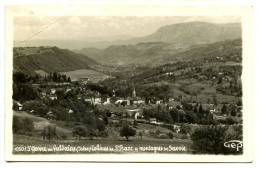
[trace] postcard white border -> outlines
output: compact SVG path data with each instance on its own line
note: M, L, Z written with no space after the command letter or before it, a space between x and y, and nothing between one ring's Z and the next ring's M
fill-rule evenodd
M5 38L5 121L5 160L8 161L87 161L91 162L95 161L110 162L251 162L253 158L253 95L254 73L253 68L254 64L253 45L253 8L248 6L165 6L78 6L80 5L66 6L61 5L57 6L10 6L6 7ZM240 16L242 21L243 39L243 73L242 73L244 114L243 118L244 128L244 154L240 156L208 155L192 155L170 154L124 154L116 155L106 154L72 155L12 155L12 99L11 95L12 91L12 70L13 66L12 59L13 23L13 17L18 16L28 16L32 10L36 16L86 16L120 16L124 15L129 16Z

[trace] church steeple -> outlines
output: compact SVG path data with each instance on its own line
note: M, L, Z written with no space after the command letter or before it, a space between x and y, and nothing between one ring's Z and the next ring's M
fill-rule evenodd
M133 97L136 97L136 92L134 87L133 93Z

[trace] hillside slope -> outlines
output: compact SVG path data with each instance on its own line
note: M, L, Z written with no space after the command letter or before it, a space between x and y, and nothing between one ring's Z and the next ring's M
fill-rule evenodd
M103 50L99 49L91 48L86 48L79 51L78 52L86 55L100 63L110 65L118 65L139 64L147 64L147 62L155 60L159 58L164 59L162 58L168 57L179 52L184 50L185 49L176 48L176 46L171 44L159 42L149 42L145 43L139 43L135 45L114 45L107 48Z
M241 39L236 39L234 40L228 40L214 43L210 44L198 45L187 48L179 48L172 44L159 42L154 42L140 43L136 45L115 45L110 47L103 50L99 49L83 49L79 51L79 52L89 56L91 58L103 64L112 65L122 65L137 64L141 65L141 64L145 65L149 64L150 65L160 65L165 64L169 62L174 62L182 60L201 58L214 56L229 55L230 52L241 52Z
M96 65L99 64L95 61L82 54L77 54L69 50L60 49L56 47L17 47L19 48L14 48L13 51L14 70L18 70L28 72L32 72L36 70L43 70L47 72L54 71L58 71L58 72L75 70L80 69L87 69L91 68L92 65Z

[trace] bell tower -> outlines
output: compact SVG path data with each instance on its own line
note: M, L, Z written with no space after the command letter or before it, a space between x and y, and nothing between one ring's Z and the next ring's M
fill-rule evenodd
M136 97L136 92L134 87L133 93L133 97Z

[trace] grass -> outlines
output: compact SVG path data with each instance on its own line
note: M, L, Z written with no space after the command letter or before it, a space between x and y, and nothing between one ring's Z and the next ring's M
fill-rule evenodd
M107 147L111 149L110 151L100 150L93 150L81 152L73 151L61 151L39 152L39 151L34 154L73 154L106 153L155 153L154 147L160 147L164 148L175 147L185 147L186 151L178 150L180 151L169 151L165 150L157 151L159 153L192 153L191 146L192 142L185 142L177 140L160 140L156 139L150 140L138 139L134 139L130 137L130 141L126 141L125 139L112 140L108 139L96 139L92 140L88 139L80 140L44 140L39 138L20 135L14 135L14 139L13 146L14 149L13 154L32 154L32 151L14 151L19 147L23 147L27 148L30 146L36 146L50 148L52 149L55 145L57 147L60 145L71 147L91 148L92 147ZM139 149L137 151L131 151L130 147ZM147 148L146 151L142 151L143 146Z
M34 123L34 130L31 136L15 134L13 136L13 148L19 147L38 146L43 146L48 148L52 148L55 144L56 146L61 145L68 146L68 145L77 147L79 146L84 147L97 146L98 144L104 147L108 146L108 147L112 148L133 147L138 149L141 147L167 147L171 146L176 147L186 147L187 152L179 151L173 151L169 152L165 150L166 151L159 151L159 153L191 153L190 147L192 143L190 139L160 139L155 136L150 136L149 131L157 132L155 131L159 130L162 134L166 134L170 132L170 130L162 127L153 125L145 124L138 124L136 128L137 133L135 137L130 137L130 141L126 141L125 137L120 137L118 130L121 128L113 128L113 131L110 132L111 137L107 138L102 138L98 137L93 140L87 139L89 138L78 140L74 139L71 135L71 133L73 126L67 127L62 122L50 120L32 115L25 112L18 112L14 111L14 116L18 116L21 118L27 118L31 119ZM60 136L58 140L43 140L39 133L43 130L44 126L48 126L46 125L55 126L59 136L64 135L68 135L67 139L62 139ZM131 151L122 151L116 150L111 152L102 151L80 152L81 153L135 153ZM75 153L79 152L55 152L37 152L43 154L54 154ZM15 154L30 154L33 152L14 151ZM153 150L148 150L144 153L153 153ZM139 132L143 132L142 138L139 136ZM174 136L177 138L181 138L181 136Z
M34 72L38 74L43 77L44 77L50 74L48 73L43 70L37 70Z
M44 127L50 126L54 127L55 126L58 133L68 135L68 134L70 135L72 131L71 128L65 126L65 122L58 121L52 120L47 120L46 118L40 117L30 114L27 113L22 111L16 112L18 111L14 111L14 116L17 116L21 118L27 118L33 121L34 125L35 133L38 133L44 129Z
M61 74L65 74L69 77L70 77L72 81L77 80L81 78L88 78L93 82L95 83L101 80L103 80L107 78L109 78L109 76L104 74L104 73L99 72L92 70L80 69L78 70L71 71L65 72L60 72Z

